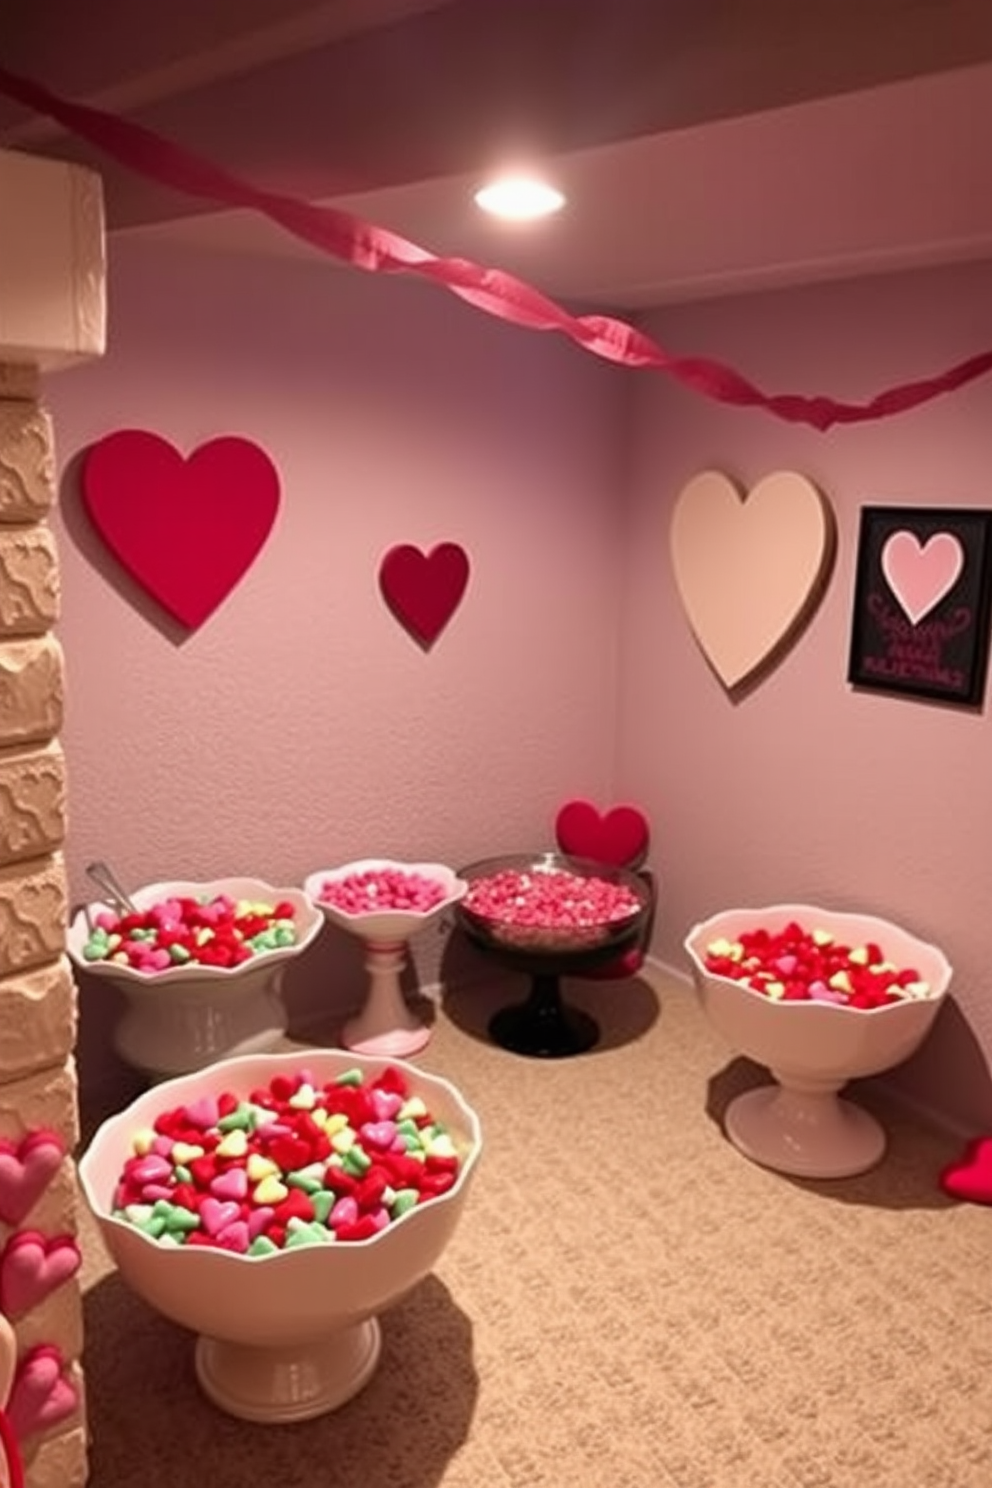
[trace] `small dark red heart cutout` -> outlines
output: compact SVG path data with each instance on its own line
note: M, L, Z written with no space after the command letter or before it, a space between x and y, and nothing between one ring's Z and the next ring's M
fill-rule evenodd
M556 839L561 850L566 853L621 867L639 866L646 855L649 841L649 825L643 813L630 805L619 805L603 814L591 803L585 800L573 800L562 807L557 816L555 826Z
M86 453L81 472L82 492L86 510L105 543L140 586L187 629L196 629L214 612L246 572L270 534L279 506L279 475L267 454L253 442L236 436L221 436L200 446L187 458L161 436L142 430L120 430L96 442Z
M940 1187L951 1197L979 1203L992 1205L992 1138L980 1138L969 1143L961 1159L946 1166L940 1175Z
M456 543L441 543L425 554L416 547L406 544L395 546L384 555L379 569L379 586L385 602L400 624L427 650L444 629L463 597L469 577L469 560L464 550Z

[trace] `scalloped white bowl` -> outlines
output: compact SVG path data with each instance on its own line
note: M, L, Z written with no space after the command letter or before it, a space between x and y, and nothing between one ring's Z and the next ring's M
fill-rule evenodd
M244 1419L271 1422L299 1421L337 1408L359 1391L373 1374L381 1348L377 1314L395 1303L433 1269L459 1222L483 1146L479 1118L451 1082L397 1059L372 1059L341 1050L304 1049L224 1060L150 1089L100 1126L77 1166L83 1194L123 1280L142 1300L169 1320L198 1334L194 1360L202 1389L221 1408ZM447 1128L462 1160L457 1180L449 1191L412 1209L369 1240L305 1246L258 1258L205 1247L165 1247L111 1212L114 1192L135 1132L151 1125L158 1113L204 1096L230 1091L241 1096L279 1074L308 1070L322 1083L356 1066L369 1075L388 1066L404 1071L411 1094L421 1095L432 1115Z
M266 951L232 969L186 963L155 972L145 972L107 960L87 960L83 954L93 916L115 907L106 901L93 901L75 915L68 931L67 951L75 966L118 987L127 1001L114 1033L115 1049L128 1064L155 1078L200 1069L216 1059L270 1049L286 1033L287 1017L280 990L284 966L307 948L321 931L325 921L299 887L278 887L253 877L230 877L207 881L173 880L142 886L130 895L139 910L173 896L212 898L221 894L262 903L292 902L298 937L295 944Z
M950 986L952 969L943 951L892 922L873 915L835 911L806 904L776 904L771 906L726 909L694 925L684 940L699 1002L710 1023L735 1051L768 1068L778 1083L737 1097L727 1108L725 1123L728 1137L749 1157L777 1170L810 1177L846 1177L873 1166L884 1155L885 1133L872 1116L837 1094L848 1081L885 1072L908 1058L924 1043ZM705 959L708 945L723 938L734 942L742 932L764 928L776 933L793 919L807 929L822 928L852 947L872 940L899 967L915 967L931 989L931 995L867 1010L816 1001L775 1001L733 979L707 970Z
M317 870L308 875L304 881L304 892L315 907L337 926L367 941L386 943L403 943L428 925L466 893L468 886L449 866L435 862L412 862L381 858L370 858L350 862L333 868ZM445 897L427 911L401 910L370 911L354 914L320 898L322 887L329 882L340 882L361 873L394 870L407 874L417 874L439 884Z

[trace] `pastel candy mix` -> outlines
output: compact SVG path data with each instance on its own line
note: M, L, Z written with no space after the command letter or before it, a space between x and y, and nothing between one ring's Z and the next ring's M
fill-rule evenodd
M82 952L85 961L121 964L146 973L163 971L192 962L220 968L231 969L267 951L297 943L294 905L288 902L254 903L221 894L213 898L176 897L165 899L142 911L121 915L107 909L96 916Z
M356 915L395 910L426 913L448 897L447 890L439 880L417 872L393 868L356 871L336 879L326 879L318 892L318 900L349 914Z
M870 942L852 947L836 939L832 933L819 927L809 930L793 921L777 932L762 928L741 933L736 940L721 939L708 944L703 962L710 972L737 980L770 999L784 1001L818 1001L869 1010L907 1000L931 997L932 989L915 968L900 968L887 959L880 945Z
M113 1213L164 1245L206 1246L259 1257L297 1246L369 1239L414 1207L446 1192L457 1180L461 1160L449 1132L433 1118L420 1096L410 1094L403 1072L389 1066L370 1081L356 1068L320 1085L305 1068L292 1076L279 1075L244 1097L230 1093L200 1098L182 1107L163 1111L149 1129L137 1132L115 1188Z
M536 868L522 871L507 869L473 881L462 903L464 909L489 923L494 936L516 944L553 945L590 945L605 940L611 928L635 916L642 906L639 897L626 885L592 875L586 877L561 869Z

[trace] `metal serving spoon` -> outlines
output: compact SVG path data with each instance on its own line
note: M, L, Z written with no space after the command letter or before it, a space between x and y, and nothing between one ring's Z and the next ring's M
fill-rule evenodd
M98 860L87 865L85 872L98 886L119 911L128 914L137 913L137 907L125 891L107 863Z

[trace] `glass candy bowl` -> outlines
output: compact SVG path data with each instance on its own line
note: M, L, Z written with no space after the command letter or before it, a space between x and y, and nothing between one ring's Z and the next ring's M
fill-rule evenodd
M267 1050L286 1034L287 1015L280 991L285 964L303 952L322 929L324 919L298 888L275 887L257 878L231 877L205 882L179 880L152 884L136 890L130 897L138 910L146 910L171 898L213 899L223 894L238 902L273 905L284 902L292 905L296 936L295 943L264 950L231 969L190 961L160 970L141 970L106 959L88 960L83 952L98 914L115 911L108 901L90 903L74 917L67 938L68 953L77 967L114 985L127 1001L114 1033L115 1049L128 1064L155 1079L199 1069L216 1059Z
M730 1102L724 1117L727 1136L746 1156L767 1167L798 1176L828 1178L854 1175L873 1167L885 1153L885 1132L873 1116L839 1094L849 1081L882 1073L910 1057L926 1038L948 990L953 970L942 952L893 923L871 915L832 911L805 904L782 904L759 908L727 909L693 926L685 940L699 1002L710 1023L734 1050L769 1069L775 1083L741 1094ZM853 949L876 945L897 969L915 969L927 992L869 1008L822 1000L776 1000L738 980L707 969L708 948L736 942L741 934L763 929L776 934L792 922Z
M566 1003L561 994L561 977L584 974L607 965L640 942L653 909L652 891L646 879L626 869L554 852L513 854L479 861L459 871L468 884L468 892L455 908L455 918L476 948L499 965L530 977L530 995L523 1001L500 1009L489 1022L489 1031L495 1042L514 1053L546 1058L566 1057L587 1051L597 1043L600 1032L597 1022L587 1013ZM559 914L522 919L479 911L479 890L507 875L532 879L541 875L561 874L605 884L622 893L627 909L615 918L598 920L583 913L581 888L577 896L579 904L569 924Z

